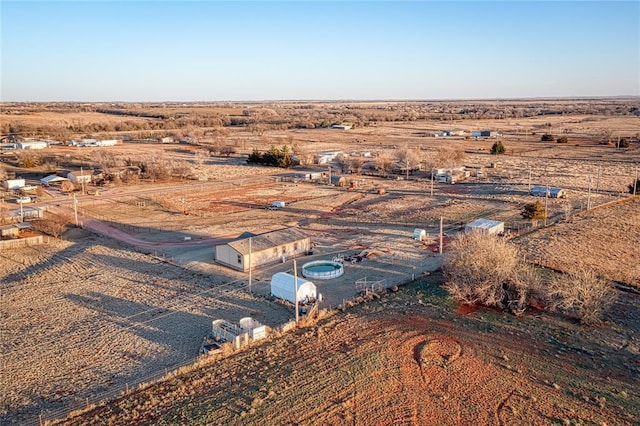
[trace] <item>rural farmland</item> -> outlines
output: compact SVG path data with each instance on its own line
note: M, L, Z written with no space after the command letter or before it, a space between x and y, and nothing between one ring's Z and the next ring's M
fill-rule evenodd
M22 179L36 202L16 203L20 190L3 190L0 211L6 232L35 208L42 213L10 243L43 234L43 244L0 249L2 424L125 424L140 423L179 424L263 424L267 417L274 424L441 424L454 415L458 423L513 424L635 424L640 420L639 381L640 201L628 191L640 165L639 116L611 112L631 109L635 100L537 101L537 111L553 109L563 114L532 113L535 102L488 103L311 103L309 108L289 103L118 106L117 113L101 104L85 112L63 106L31 105L27 111L7 103L0 118L5 129L20 127L23 138L53 139L56 125L40 133L44 122L80 130L42 150L19 149L6 137L0 157L4 182ZM521 249L523 260L549 274L585 267L594 269L616 290L617 300L599 325L587 326L542 306L530 306L522 318L482 306L460 307L445 293L440 266L453 238L479 217L504 223L502 237ZM319 319L285 333L296 308L269 295L272 274L294 271L294 259L298 268L310 260L343 261L345 275L316 284L322 296ZM217 246L280 229L294 229L310 238L314 249L298 257L283 255L246 273L215 262ZM247 316L269 327L270 337L244 348L206 357L199 350L215 319L236 323ZM303 163L289 168L246 163L251 154L284 151ZM92 139L119 141L112 146L76 146L93 124L107 129L91 133ZM179 117L209 117L203 127L166 128ZM537 202L546 210L545 219L533 220L522 217L523 206ZM566 197L532 196L533 187L561 188ZM90 171L89 181L64 187L66 175ZM321 119L356 124L350 129L310 126ZM374 297L357 286L364 281L377 285ZM481 108L488 110L485 117L453 111ZM64 181L45 185L40 180L55 174ZM490 153L498 140L506 148L503 154ZM492 129L492 137L472 136L480 129ZM424 239L413 239L415 230L424 230ZM405 119L410 110L421 118ZM131 130L118 130L124 121ZM553 133L554 141L540 140Z

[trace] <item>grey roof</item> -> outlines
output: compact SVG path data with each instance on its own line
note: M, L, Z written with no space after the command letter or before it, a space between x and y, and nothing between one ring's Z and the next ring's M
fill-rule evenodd
M299 241L310 238L300 230L293 228L285 228L251 237L251 251L254 253L274 248L282 245ZM249 236L245 237L228 243L228 245L241 254L249 254Z
M69 179L55 175L50 175L46 177L41 179L40 180L41 183L49 183L61 181L65 181L69 180Z

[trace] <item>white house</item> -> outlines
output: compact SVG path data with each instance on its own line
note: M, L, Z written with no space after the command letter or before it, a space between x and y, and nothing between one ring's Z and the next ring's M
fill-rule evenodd
M339 150L336 150L332 151L326 151L317 153L315 157L317 164L327 164L335 160L336 159L338 155L342 153L343 152Z
M93 180L92 179L93 172L89 170L90 171L79 171L71 172L67 174L67 178L74 184L89 183Z
M311 248L311 239L300 230L293 228L286 228L257 235L249 233L244 234L238 239L229 243L216 246L215 255L215 261L236 270L243 271L249 271L249 262L252 268L279 262L308 252Z
M48 147L48 143L43 141L30 141L28 142L21 142L16 144L17 148L20 149L44 149Z

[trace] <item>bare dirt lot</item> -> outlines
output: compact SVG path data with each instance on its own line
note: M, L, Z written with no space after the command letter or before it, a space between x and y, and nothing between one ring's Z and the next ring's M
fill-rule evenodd
M141 182L99 188L99 195L77 194L80 224L86 229L73 229L41 246L0 252L2 361L0 367L3 394L0 423L20 424L52 419L128 389L128 385L158 377L193 360L214 318L235 322L248 315L273 328L293 318L293 308L269 299L269 279L274 272L293 270L292 260L254 271L251 295L248 291L248 276L213 263L215 245L247 231L258 232L288 226L298 227L310 235L315 245L314 255L298 259L298 263L367 251L368 257L362 262L346 264L343 278L316 283L324 297L324 308L332 310L357 296L356 279L382 280L389 288L438 269L438 225L443 217L446 243L466 223L480 217L504 221L509 235L524 249L528 261L563 270L578 263L595 267L607 278L638 287L639 201L623 201L640 158L639 144L622 149L600 144L594 134L611 127L630 134L637 129L637 117L570 116L502 120L383 122L345 132L327 129L272 130L261 134L233 128L226 137L239 149L235 156L196 158L201 148L124 143L111 151L123 159L147 156L189 162L202 180ZM307 424L442 424L455 417L455 423L580 423L634 424L638 422L638 301L636 293L623 293L606 324L596 331L573 324L570 320L539 312L522 320L485 310L460 317L434 281L427 281L401 294L363 307L358 310L235 355L192 376L185 376L78 420L88 424L94 414L104 423L127 424L138 422L256 424L269 417L276 424L300 422ZM246 153L291 142L310 152L333 149L370 151L375 159L406 145L424 154L424 164L407 179L403 173L385 175L369 169L346 175L353 188L330 186L325 182L287 182L281 169L246 165ZM432 157L442 148L464 151L461 164L484 172L454 185L430 182L427 171ZM527 194L531 185L559 186L567 190L567 199L541 199L548 207L551 226L536 230L519 215L523 205L539 200ZM506 155L489 155L494 140L427 137L423 134L445 128L493 128L505 133ZM57 159L71 158L72 166L98 163L106 149L66 147L51 148ZM50 208L48 214L73 213L73 199L50 187L39 205ZM571 144L540 143L540 134L550 129L570 135ZM410 238L415 228L426 229L429 236L423 243ZM287 202L283 210L264 210L274 199ZM14 167L10 170L30 174L37 184L35 171ZM0 202L3 211L18 207L7 200Z

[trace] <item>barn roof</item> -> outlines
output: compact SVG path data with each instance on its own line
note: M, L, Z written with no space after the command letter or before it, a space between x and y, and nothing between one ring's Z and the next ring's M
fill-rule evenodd
M265 233L254 236L251 235L243 236L239 239L228 243L228 245L241 254L249 254L249 237L251 237L251 251L254 253L274 248L282 245L299 241L309 238L306 234L299 230L294 228L287 228Z
M480 218L469 223L465 226L471 228L483 229L487 230L503 224L503 222L488 219Z
M40 178L40 182L44 184L53 183L51 182L65 181L69 180L69 179L55 175L50 175L46 177L41 179Z

